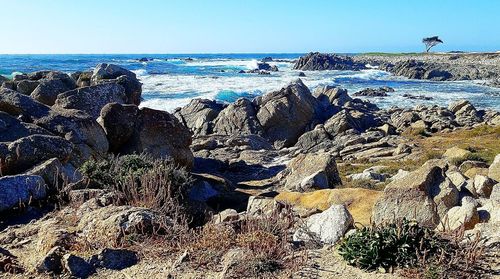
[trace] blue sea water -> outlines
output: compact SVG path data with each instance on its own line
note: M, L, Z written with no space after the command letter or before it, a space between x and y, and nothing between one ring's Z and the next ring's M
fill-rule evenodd
M215 99L225 102L231 102L240 97L251 98L282 87L298 77L299 71L292 70L292 61L303 54L188 54L124 55L0 55L0 74L10 77L17 72L24 73L48 69L69 72L89 70L99 63L114 63L135 72L143 84L143 95L144 101L141 106L171 111L188 103L192 98L202 98ZM374 69L360 71L337 71L305 72L306 76L301 78L312 91L316 86L329 85L337 85L348 89L350 94L369 87L374 88L387 85L397 90L385 98L370 98L370 100L385 109L392 106L411 107L420 104L447 106L452 101L463 98L468 99L478 108L491 108L500 111L500 89L484 86L477 81L439 82L412 80L394 76L386 72ZM277 66L281 70L270 75L240 74L240 70L254 69L258 61L269 56L278 61L269 63ZM404 94L430 96L433 100L411 100L403 97ZM152 60L143 63L137 60L144 57Z

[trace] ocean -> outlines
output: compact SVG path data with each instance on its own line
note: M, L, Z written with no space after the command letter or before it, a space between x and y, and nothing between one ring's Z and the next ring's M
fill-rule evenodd
M298 77L299 71L292 70L292 61L304 54L184 54L128 55L0 55L0 74L9 77L21 72L25 73L41 70L57 70L70 73L76 71L90 70L99 63L114 63L135 72L143 84L143 101L141 106L170 111L187 104L193 98L215 99L224 102L231 102L241 97L252 98L270 91L279 89ZM490 108L500 111L500 88L494 88L481 85L478 81L439 82L414 80L394 76L389 73L375 69L359 71L338 71L304 72L307 77L300 77L311 90L321 85L334 85L344 87L352 94L365 88L376 88L388 85L396 90L384 98L368 98L382 108L388 108L393 106L404 107L412 107L418 104L447 106L452 101L463 98L468 99L478 108ZM255 69L257 62L265 57L271 57L277 61L268 63L279 67L279 72L272 72L271 75L243 74L239 71ZM406 94L431 97L431 100L416 100L402 97ZM151 61L137 61L142 58L147 58Z

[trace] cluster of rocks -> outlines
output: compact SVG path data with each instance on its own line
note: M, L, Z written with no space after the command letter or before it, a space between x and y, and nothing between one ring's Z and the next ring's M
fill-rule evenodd
M367 88L363 90L357 92L352 95L354 96L375 97L386 97L388 96L387 92L388 93L396 91L392 88L387 86L383 87L381 87L377 89Z
M338 70L359 70L366 69L365 64L355 61L351 57L347 56L342 56L334 54L327 54L316 52L312 52L308 54L299 58L294 64L293 69L297 70L308 71Z
M92 158L100 158L111 152L122 154L145 153L157 158L169 158L182 165L192 167L193 157L189 147L191 143L191 133L173 116L166 112L143 108L137 108L141 100L142 85L133 73L116 65L100 64L92 71L69 74L53 71L46 71L17 75L11 80L4 81L0 88L0 170L1 176L0 210L5 210L34 199L42 199L65 183L77 182L83 178L77 170L83 163Z
M465 53L463 54L437 54L415 55L400 55L396 56L382 55L375 56L371 55L363 55L352 57L355 61L376 66L383 70L390 72L396 75L414 79L421 79L441 81L456 80L491 80L491 85L495 85L495 81L498 81L500 74L500 66L499 68L500 55L491 53Z
M277 66L276 65L272 65L272 66L265 61L264 62L264 58L262 62L257 63L257 67L256 69L248 70L242 70L238 73L255 73L261 75L270 75L272 71L273 72L278 72L279 70Z

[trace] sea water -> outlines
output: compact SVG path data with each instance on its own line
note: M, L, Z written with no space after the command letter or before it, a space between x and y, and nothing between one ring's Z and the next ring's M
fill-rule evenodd
M42 70L57 70L69 73L77 71L90 70L99 63L114 63L135 72L143 84L143 101L141 106L170 111L187 104L193 98L215 99L224 102L232 102L241 97L251 98L281 88L299 77L299 71L294 70L291 62L303 54L209 54L127 55L0 55L0 74L11 77L17 73L25 73ZM365 88L376 88L387 85L395 89L387 98L367 98L382 108L395 107L412 107L419 104L447 106L451 102L462 98L470 100L476 107L500 110L500 89L481 85L479 81L438 82L406 79L375 69L359 71L304 71L306 76L299 78L312 90L318 86L331 85L344 87L352 94ZM256 68L258 62L265 57L272 57L274 61L268 63L279 67L279 71L268 75L248 74L238 73L242 70L250 70ZM432 100L415 100L402 97L406 94L428 97ZM148 58L150 61L140 62L139 58Z

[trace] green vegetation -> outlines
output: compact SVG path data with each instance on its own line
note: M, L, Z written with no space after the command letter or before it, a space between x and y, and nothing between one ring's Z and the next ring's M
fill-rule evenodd
M419 257L425 255L433 255L443 249L445 242L435 236L435 234L430 230L419 226L415 223L405 220L401 222L380 227L367 227L359 230L345 239L339 246L339 254L350 264L364 269L373 270L379 268L389 269L395 267L410 267L416 265Z
M367 270L381 270L390 271L400 267L403 277L432 278L458 278L454 275L468 279L467 275L476 274L484 250L478 246L480 236L463 243L463 228L455 234L445 234L420 226L415 222L404 219L398 222L379 226L365 227L358 230L344 239L338 246L339 253L348 264Z

